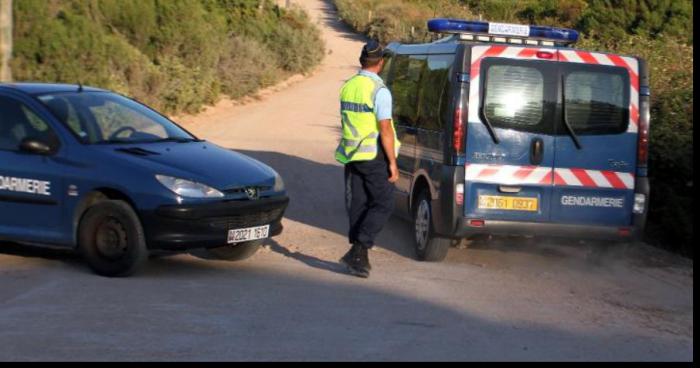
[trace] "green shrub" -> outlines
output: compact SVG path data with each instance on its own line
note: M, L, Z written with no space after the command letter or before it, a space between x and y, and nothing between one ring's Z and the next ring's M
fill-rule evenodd
M269 1L253 0L22 0L14 2L15 30L15 46L13 64L14 79L50 82L81 83L114 90L136 98L167 113L196 112L204 105L216 101L222 93L238 98L254 93L260 88L270 85L292 73L307 72L320 63L325 52L318 31L300 9L279 9Z

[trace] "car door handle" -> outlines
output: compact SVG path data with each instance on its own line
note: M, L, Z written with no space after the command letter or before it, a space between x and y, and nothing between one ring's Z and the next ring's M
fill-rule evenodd
M544 152L544 141L540 138L533 138L531 144L530 156L530 160L531 164L537 166L541 164L543 160Z

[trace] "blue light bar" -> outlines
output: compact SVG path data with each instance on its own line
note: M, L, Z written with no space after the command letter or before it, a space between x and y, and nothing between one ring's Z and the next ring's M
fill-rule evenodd
M570 29L542 26L533 26L476 21L470 21L457 19L437 18L428 21L428 28L430 32L447 33L465 33L482 34L494 36L505 36L542 39L568 44L577 42L579 35L577 31Z

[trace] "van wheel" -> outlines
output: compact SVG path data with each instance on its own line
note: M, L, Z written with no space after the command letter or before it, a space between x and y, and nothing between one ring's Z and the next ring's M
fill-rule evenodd
M132 275L144 262L148 256L143 228L136 214L129 204L123 201L109 200L99 202L88 209L80 221L78 233L78 246L80 252L94 272L100 275L110 277L122 277Z
M427 193L424 190L417 198L415 209L413 210L414 224L414 231L415 249L417 258L422 261L437 262L444 260L451 245L451 240L445 238L437 237L434 231L432 220L432 210L429 198Z
M200 249L189 253L200 258L233 261L237 261L244 260L251 257L253 255L258 251L264 242L264 240L253 240L255 241L244 242L237 244L231 244L214 248Z

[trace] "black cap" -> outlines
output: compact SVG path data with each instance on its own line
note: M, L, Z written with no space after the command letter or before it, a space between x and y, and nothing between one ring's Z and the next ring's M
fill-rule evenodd
M384 50L378 42L374 40L371 40L365 44L362 50L362 53L360 57L361 60L374 60L383 58L384 54Z

